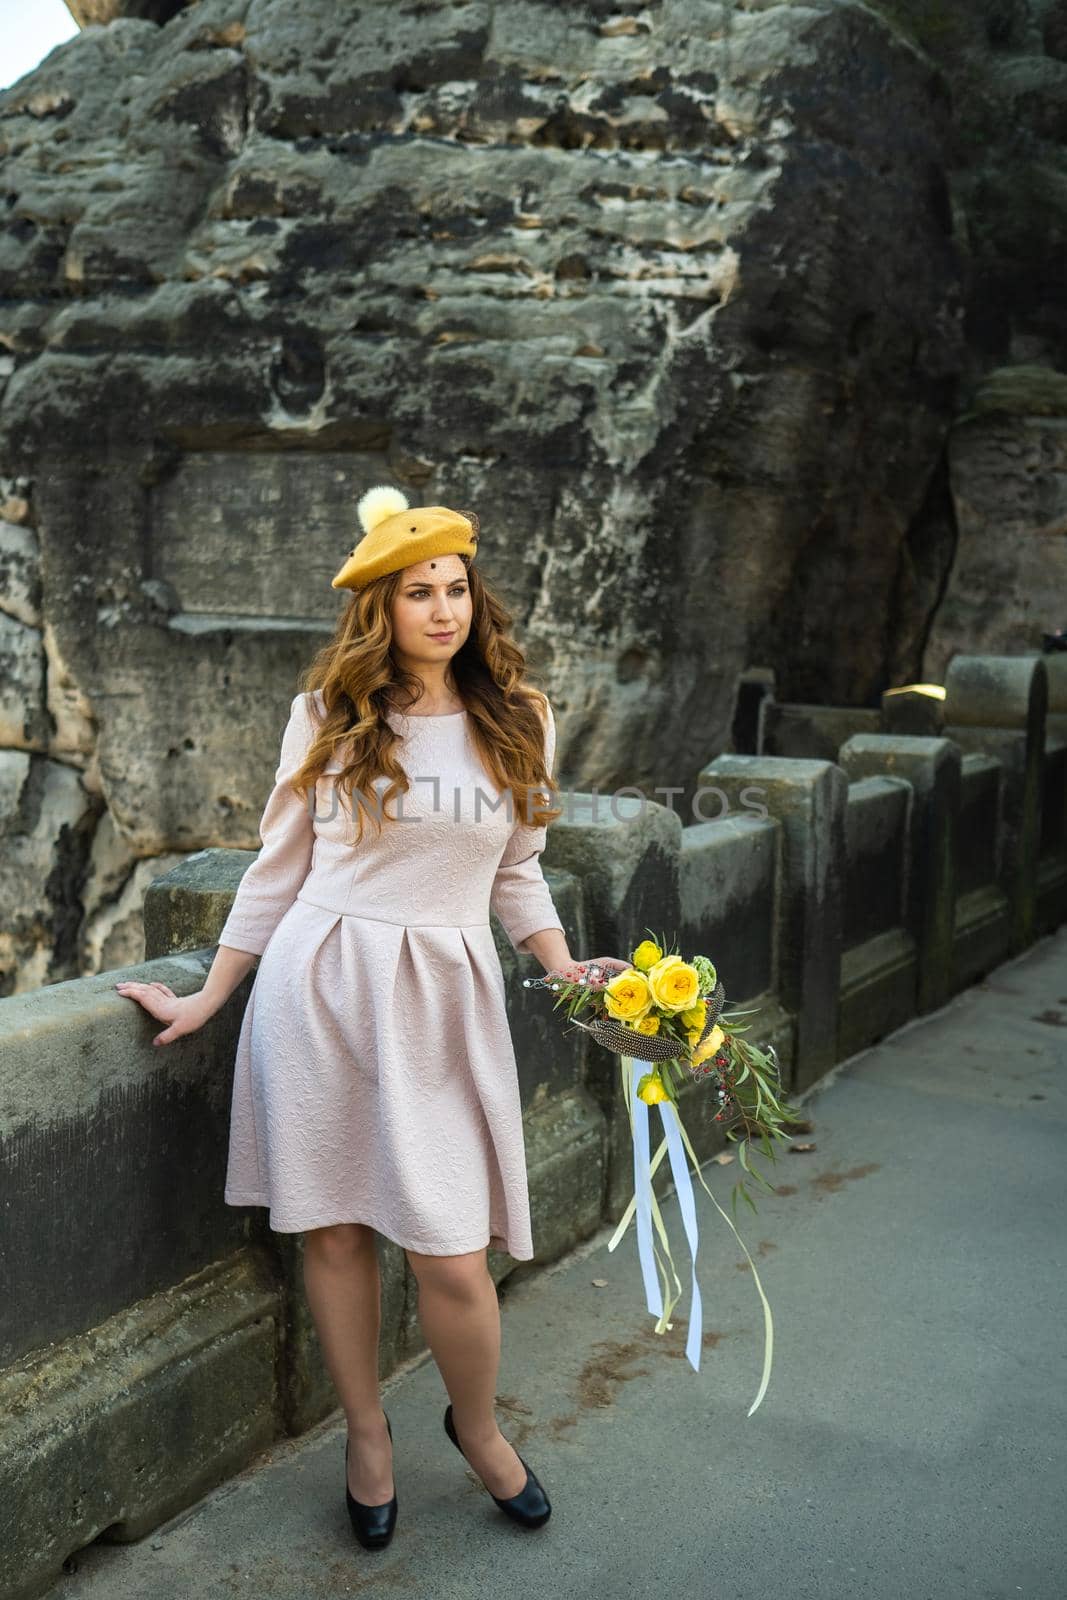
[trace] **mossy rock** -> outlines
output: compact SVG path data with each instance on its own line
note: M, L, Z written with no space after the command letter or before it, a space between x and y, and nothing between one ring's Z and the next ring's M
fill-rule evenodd
M882 17L909 40L935 59L944 59L970 44L980 42L981 18L975 16L975 8L965 0L864 0L865 7Z
M1067 416L1067 375L1051 368L1032 364L1021 364L994 369L984 376L973 393L967 412L956 421L961 422L992 413L1035 416Z

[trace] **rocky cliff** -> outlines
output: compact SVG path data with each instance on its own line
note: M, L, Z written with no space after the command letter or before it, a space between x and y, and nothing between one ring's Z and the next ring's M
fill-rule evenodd
M251 845L297 670L330 627L340 601L328 581L354 538L354 500L370 482L395 481L414 498L478 508L481 564L514 609L517 632L558 710L560 782L576 786L684 784L729 741L737 674L753 662L773 666L787 698L858 703L941 664L973 626L958 568L959 499L994 472L997 494L967 508L978 549L1015 493L1043 473L1042 528L1055 494L1055 414L974 406L984 375L1003 366L1055 367L1065 335L1055 206L1023 200L1023 179L1063 198L1063 6L1029 7L1015 34L887 5L664 2L629 12L592 0L340 4L338 0L202 0L196 5L90 0L71 8L87 27L0 98L4 207L0 217L0 655L0 802L7 832L0 984L17 989L135 956L142 885L179 855L211 844ZM1022 246L988 187L1011 152L1011 206L1028 221L1024 272L1005 252ZM1025 594L994 602L1006 636L1019 637ZM996 58L1015 89L981 86L972 66ZM981 150L983 95L999 107ZM1020 104L1032 131L1018 146Z

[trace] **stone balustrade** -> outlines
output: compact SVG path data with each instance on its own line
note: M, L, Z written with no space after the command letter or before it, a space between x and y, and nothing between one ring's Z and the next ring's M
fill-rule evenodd
M159 1024L114 992L115 970L0 999L0 1205L4 1219L4 1293L0 1318L0 1486L11 1532L0 1553L0 1590L17 1600L43 1592L69 1552L96 1538L134 1540L235 1472L278 1436L307 1430L337 1406L301 1286L301 1236L271 1233L265 1208L229 1208L222 1200L233 1055L250 976L205 1029L161 1051L150 1044ZM775 705L770 684L759 714L760 749L716 755L699 773L691 817L640 795L570 794L544 854L545 872L576 954L625 953L651 929L715 959L732 1006L760 1007L752 1037L776 1045L787 1089L797 1091L910 1018L935 1008L1063 920L1067 906L1065 787L1067 682L1056 657L954 657L942 690L889 696L872 718ZM516 954L497 928L523 1099L536 1261L519 1264L491 1251L493 1276L534 1272L620 1214L632 1191L632 1157L616 1059L559 1020L546 993L521 987L538 963ZM183 994L201 986L249 852L213 848L190 855L148 888L144 905L147 959L122 976L162 980ZM401 1249L379 1238L382 1282L382 1375L423 1349L414 1284ZM697 1081L682 1091L683 1116L702 1160L726 1142ZM665 1162L655 1180L661 1194L670 1184Z

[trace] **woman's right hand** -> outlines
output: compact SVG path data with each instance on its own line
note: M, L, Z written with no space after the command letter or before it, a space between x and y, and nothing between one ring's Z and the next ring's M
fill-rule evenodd
M203 991L182 997L177 996L171 988L161 982L120 981L113 986L122 995L136 1001L154 1017L169 1025L152 1039L154 1045L167 1044L196 1031L214 1015L214 1010L203 1000Z

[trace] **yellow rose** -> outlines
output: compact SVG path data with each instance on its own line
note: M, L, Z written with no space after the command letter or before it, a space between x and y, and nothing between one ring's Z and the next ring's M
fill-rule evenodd
M656 962L647 975L648 986L654 1001L661 1009L673 1014L694 1008L699 998L700 981L698 971L678 955L668 955Z
M609 1015L619 1021L634 1023L648 1012L652 1004L647 979L637 970L629 969L616 975L604 988L605 1007Z
M662 958L662 950L651 940L644 940L636 948L632 957L632 965L644 973Z
M680 1020L686 1028L697 1030L698 1034L703 1032L706 1022L707 1002L701 998L698 1003L681 1014Z
M669 1099L668 1094L657 1070L644 1075L639 1081L637 1088L637 1096L647 1104L651 1105Z
M655 1013L650 1011L634 1025L633 1031L643 1035L652 1035L658 1033L660 1026L660 1019Z
M698 1065L716 1053L722 1044L725 1036L721 1026L715 1025L702 1044L698 1045L691 1058L694 1065Z

